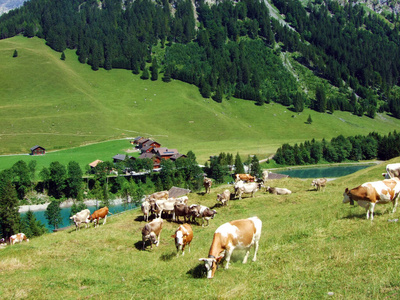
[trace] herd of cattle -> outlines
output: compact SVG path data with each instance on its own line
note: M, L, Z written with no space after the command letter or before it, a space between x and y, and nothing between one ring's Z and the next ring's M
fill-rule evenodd
M190 245L193 239L193 230L190 224L197 224L197 220L201 218L201 226L208 226L210 220L217 214L216 210L203 205L197 204L188 205L188 197L184 196L170 199L168 190L147 195L141 206L141 210L146 224L142 229L142 250L144 250L149 241L151 249L154 243L158 247L165 217L181 223L180 217L184 218L184 224L178 226L173 236L178 256L181 251L184 256L186 246L190 250ZM255 247L253 262L256 258L261 234L262 222L257 216L251 218L231 221L218 227L214 234L208 257L199 259L205 263L208 279L213 277L218 265L224 257L226 270L229 265L230 258L234 249L245 249L246 253L242 263L246 263L251 246ZM395 212L400 192L400 164L389 164L386 168L386 173L381 174L386 178L384 180L365 183L353 189L345 188L343 203L349 203L353 205L355 201L367 210L367 218L373 220L374 205L379 204L393 203L393 212ZM256 192L264 188L266 192L276 195L289 195L293 192L286 188L271 187L263 185L268 179L268 172L264 171L261 181L248 174L235 174L234 191L226 190L217 196L216 202L223 206L227 206L232 198L241 199L243 194L249 194L252 198ZM102 218L105 225L107 216L110 212L106 206L91 214L88 209L83 210L70 218L74 223L77 231L83 223L87 227L93 221L95 227L99 226L99 222ZM311 185L318 191L324 191L327 183L327 178L320 178L312 181ZM22 233L10 236L10 244L30 240ZM205 176L204 181L205 195L211 192L212 180ZM5 246L4 239L0 241L0 246ZM153 220L149 222L150 216L154 216Z

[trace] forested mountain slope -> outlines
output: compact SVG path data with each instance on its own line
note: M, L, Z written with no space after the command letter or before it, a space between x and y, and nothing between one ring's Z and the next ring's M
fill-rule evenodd
M50 47L61 52L67 48L76 49L80 62L90 64L93 70L120 68L128 69L146 79L168 81L178 79L198 86L201 94L206 98L211 97L217 102L234 97L256 101L259 106L272 101L291 107L296 111L302 111L307 106L320 112L339 110L349 111L357 115L366 114L373 118L377 112L387 111L400 118L399 96L397 89L400 72L399 45L400 45L398 16L389 12L378 15L358 4L328 0L309 2L304 6L300 1L273 0L272 4L278 9L285 22L281 22L272 17L266 3L255 0L245 0L237 2L221 1L213 5L201 0L197 1L183 0L169 2L164 0L152 1L146 0L132 1L106 0L61 0L57 1L31 0L22 7L0 17L0 38L7 38L21 33L28 37L37 36L45 39ZM322 79L319 83L303 82L294 76L289 64L283 63L282 57L290 57Z

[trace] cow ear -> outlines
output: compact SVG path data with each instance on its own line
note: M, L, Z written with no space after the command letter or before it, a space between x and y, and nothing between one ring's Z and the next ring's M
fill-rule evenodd
M348 193L348 190L350 189L346 188L345 191L345 193Z

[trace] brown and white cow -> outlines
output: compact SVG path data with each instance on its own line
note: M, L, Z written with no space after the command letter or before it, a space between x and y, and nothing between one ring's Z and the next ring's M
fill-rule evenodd
M266 191L272 194L277 195L288 195L292 193L292 191L286 188L270 187L268 186L266 189Z
M168 213L172 213L172 218L175 219L175 212L174 205L177 204L183 204L187 203L188 199L187 195L182 197L176 198L169 198L166 200L162 200L150 201L151 209L158 217L161 217L163 212Z
M207 226L209 225L209 220L214 218L214 215L218 213L214 210L213 210L206 206L195 204L189 206L189 208L192 215L192 222L195 222L197 217L202 219L202 227L204 227L204 222L206 219L207 223L206 227Z
M235 183L239 181L249 182L253 182L257 179L255 177L249 174L242 174L236 173L238 174L234 174Z
M326 178L317 178L319 179L314 179L311 184L311 186L315 187L317 191L321 190L322 187L324 192L326 186L327 180Z
M146 249L145 248L146 241L150 241L151 249L153 244L156 244L157 248L159 246L160 238L161 233L163 224L163 219L159 218L157 218L152 221L144 226L142 230L142 250Z
M17 233L19 234L12 235L9 240L11 245L14 245L16 243L20 243L25 240L27 242L29 242L29 240L25 234L23 233Z
M365 218L373 220L373 216L374 210L376 204L386 204L392 202L393 206L392 214L396 211L397 204L400 191L400 181L397 179L386 179L386 180L371 182L367 182L357 187L350 190L346 188L344 194L343 203L349 203L353 206L355 200L358 204L358 205L365 208L367 213Z
M396 163L392 164L388 164L386 167L386 173L382 173L385 179L389 179L396 178L400 179L400 163Z
M192 228L190 224L185 223L185 224L179 226L174 235L170 236L175 239L175 244L177 251L177 256L179 256L179 251L182 251L182 256L184 255L185 247L188 246L189 248L189 253L190 251L190 244L193 238L193 232Z
M231 194L229 190L227 189L222 193L217 195L217 199L216 200L220 202L224 207L224 205L228 205L229 203L230 198Z
M74 223L76 227L76 232L79 228L80 230L80 225L83 223L85 223L85 227L87 228L90 221L89 219L90 215L90 211L89 209L85 209L81 211L70 217L70 221L71 219Z
M147 223L148 221L149 216L151 213L151 205L149 201L143 201L141 205L141 210L143 214L143 218Z
M99 227L99 221L100 219L104 219L103 221L103 225L107 224L106 223L107 215L113 213L109 212L109 211L108 207L104 207L95 211L91 214L89 218L90 222L94 222L95 229L98 225Z
M169 197L169 191L159 191L161 192L156 192L150 195L146 196L145 200L147 201L154 200L167 200Z
M205 193L209 193L208 194L210 193L212 184L212 180L210 178L204 177L203 184L205 188Z
M240 201L242 194L246 193L247 194L251 194L251 197L254 197L254 193L258 191L261 187L262 183L255 182L251 182L245 183L246 182L239 180L241 181L237 181L234 186L235 192L235 196L238 196Z
M246 253L242 263L246 263L251 248L254 244L255 249L254 256L252 260L256 262L256 259L262 227L262 221L257 217L252 217L252 218L236 220L226 223L218 227L214 234L213 240L209 252L208 258L201 258L200 261L204 261L207 272L207 278L213 278L218 264L225 256L225 269L228 269L230 260L232 253L235 249L245 249Z

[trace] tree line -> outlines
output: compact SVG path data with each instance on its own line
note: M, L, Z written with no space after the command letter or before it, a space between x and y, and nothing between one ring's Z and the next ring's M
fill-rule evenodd
M301 111L307 106L320 112L339 110L349 111L357 115L366 114L373 118L376 112L388 112L400 119L400 95L397 88L400 72L399 45L399 16L369 13L363 6L352 2L339 5L337 1L326 0L310 1L304 6L297 0L273 0L274 4L284 16L290 27L271 17L268 7L260 0L221 1L211 6L203 0L196 0L194 8L190 0L167 1L163 0L154 1L146 0L130 1L106 0L102 1L64 0L53 1L33 0L26 2L24 6L0 17L0 38L7 38L21 33L28 37L37 36L46 40L47 44L55 50L75 49L81 63L88 63L93 70L119 68L131 70L135 74L141 74L142 79L158 80L159 72L165 82L176 79L196 85L204 98L212 97L217 102L234 97L255 101L259 105L273 101L292 107L294 111ZM281 56L283 52L294 52L298 61L337 88L337 92L324 96L328 91L324 85L317 85L311 93L305 93L303 89L283 64Z
M324 140L320 141L313 140L298 144L292 146L288 144L283 144L277 151L273 158L276 163L283 165L296 165L317 164L323 162L337 163L345 161L353 161L377 159L382 160L388 160L400 156L400 150L398 146L400 143L400 134L395 131L383 136L377 133L373 132L365 136L360 135L350 136L346 138L342 135L332 138L331 141Z

